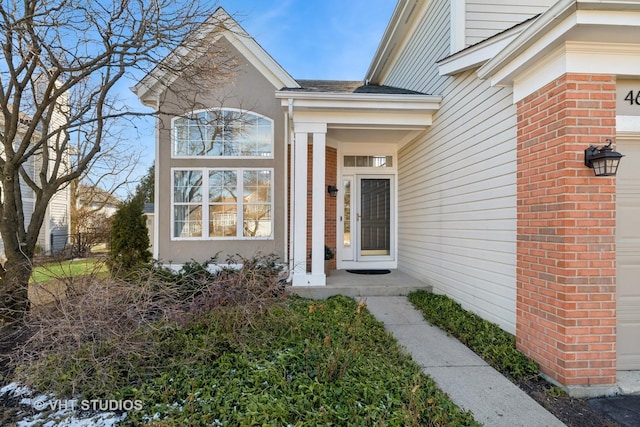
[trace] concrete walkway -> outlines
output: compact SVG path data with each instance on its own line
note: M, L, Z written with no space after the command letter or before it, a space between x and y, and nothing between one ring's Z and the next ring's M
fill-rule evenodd
M366 303L369 310L378 320L384 323L386 329L394 335L399 342L422 368L455 403L463 409L471 411L476 421L491 427L512 427L565 426L558 419L465 346L436 327L430 325L404 296L386 296L382 297L366 297Z

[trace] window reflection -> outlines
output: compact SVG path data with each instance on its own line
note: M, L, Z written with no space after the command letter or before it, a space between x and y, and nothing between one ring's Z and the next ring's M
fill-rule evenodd
M351 180L346 178L343 182L344 192L343 190L344 198L344 218L343 225L344 247L351 247Z
M239 156L262 157L271 157L273 153L273 122L269 119L253 113L226 109L216 109L194 113L187 117L176 118L173 123L173 155L177 157L186 156L233 157Z

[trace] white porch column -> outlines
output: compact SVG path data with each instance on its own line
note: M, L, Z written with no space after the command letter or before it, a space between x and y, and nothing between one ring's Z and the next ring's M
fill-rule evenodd
M323 286L327 283L324 271L325 205L325 170L326 124L308 123L295 123L295 162L293 175L294 179L295 202L294 211L294 263L293 286ZM308 186L307 177L308 166L307 147L309 133L313 134L312 196L311 211L312 224L311 249L307 248L307 231L308 199L307 190ZM312 255L311 262L311 272L306 272L306 260L310 251Z

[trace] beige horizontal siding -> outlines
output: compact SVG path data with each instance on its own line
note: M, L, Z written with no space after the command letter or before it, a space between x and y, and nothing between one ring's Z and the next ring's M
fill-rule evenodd
M425 14L425 18L419 24L415 32L386 77L384 83L393 86L403 87L429 94L434 94L443 79L439 77L437 61L447 56L449 51L449 0L437 0L430 2ZM408 88L407 83L414 86Z
M465 39L466 46L475 44L547 10L555 1L553 0L524 0L520 1L506 0L491 0L487 1L479 0L467 0L465 18L466 22Z
M435 290L452 296L467 308L500 325L509 332L515 332L516 198L515 110L509 89L489 87L488 83L478 81L473 71L449 80L443 107L439 112L432 128L423 137L399 150L399 267L413 275L426 279L434 286Z
M449 1L435 0L430 5L426 16L389 71L383 83L443 96L441 108L435 116L433 126L423 135L400 149L398 167L398 260L400 269L433 285L436 292L449 295L471 310L511 332L515 332L516 283L515 278L516 250L516 120L511 89L490 87L489 83L477 80L474 69L454 77L439 76L435 62L449 54Z

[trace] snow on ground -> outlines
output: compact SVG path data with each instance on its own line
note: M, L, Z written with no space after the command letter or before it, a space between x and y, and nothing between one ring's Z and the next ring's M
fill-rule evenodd
M25 407L25 411L17 414L20 419L15 421L18 427L110 427L115 426L126 417L126 412L121 414L111 411L100 411L101 406L105 408L114 407L123 407L133 406L135 402L59 400L44 394L34 396L34 391L15 382L13 382L0 389L0 397L10 397L19 400L19 404Z

